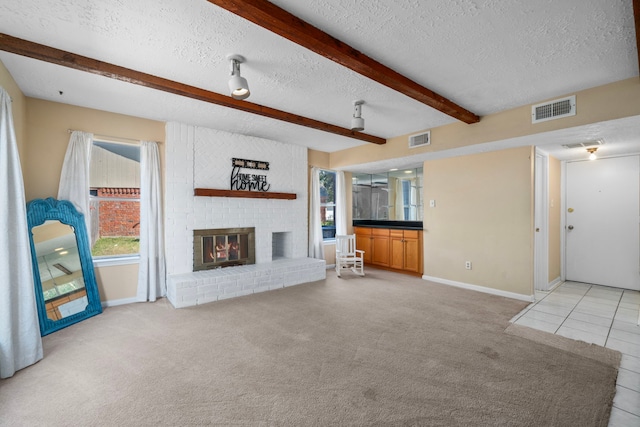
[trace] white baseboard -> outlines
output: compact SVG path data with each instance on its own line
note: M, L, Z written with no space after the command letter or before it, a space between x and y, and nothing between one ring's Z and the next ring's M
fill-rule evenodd
M552 291L562 283L563 283L563 280L560 278L562 277L558 277L548 284L548 290L549 292Z
M327 270L333 269L334 271L336 266L335 264L327 264L326 267Z
M132 297L130 298L126 298L122 299L105 301L101 302L101 304L103 308L107 307L111 307L128 304L134 303L138 302L136 297Z
M421 279L442 284L461 288L495 295L529 302L533 302L535 299L534 295L529 296L501 290L486 287L482 286L464 283L441 278L423 275Z

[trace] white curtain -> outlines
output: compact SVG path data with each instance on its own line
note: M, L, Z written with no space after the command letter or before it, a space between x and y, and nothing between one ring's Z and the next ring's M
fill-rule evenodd
M16 371L35 363L43 357L43 353L35 298L31 256L25 204L24 186L11 109L11 99L8 93L0 86L0 171L0 207L0 227L3 231L3 237L0 242L0 378L12 377Z
M166 296L165 258L164 251L164 241L160 163L158 145L154 142L141 141L140 156L141 187L140 192L140 257L137 294L137 301L155 301L158 297Z
M87 236L91 236L90 193L89 181L90 175L89 171L93 134L79 131L72 131L64 160L61 173L57 200L67 200L73 203L77 210L84 215L87 233Z
M309 257L320 259L324 259L324 251L322 229L320 208L321 209L320 195L319 168L313 167L311 171L311 186L310 209L309 242Z
M336 235L347 235L347 210L346 189L345 176L343 171L336 171L336 211L335 217L336 227Z

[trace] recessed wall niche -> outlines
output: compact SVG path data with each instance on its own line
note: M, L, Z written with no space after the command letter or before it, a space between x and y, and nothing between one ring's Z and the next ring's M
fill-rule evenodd
M272 260L275 260L287 258L292 258L291 241L291 232L273 232L272 235Z

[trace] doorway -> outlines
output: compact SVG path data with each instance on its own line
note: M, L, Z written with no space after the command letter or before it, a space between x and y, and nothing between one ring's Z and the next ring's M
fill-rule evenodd
M567 162L566 166L565 241L565 264L566 280L627 289L640 290L640 155L600 159L593 161L581 161Z

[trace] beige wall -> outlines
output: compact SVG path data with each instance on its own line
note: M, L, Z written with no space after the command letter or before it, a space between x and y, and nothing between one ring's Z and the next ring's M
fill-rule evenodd
M506 150L424 162L424 196L425 200L424 233L424 264L425 276L481 286L528 296L533 295L533 147L523 147ZM465 261L472 261L472 270L465 270ZM428 200L435 200L436 207L430 208Z
M343 168L351 165L407 156L456 148L556 130L627 117L640 115L640 81L637 77L582 91L576 93L577 111L576 116L534 124L531 123L531 106L529 105L482 117L479 123L469 125L459 122L431 129L431 145L409 149L407 135L390 138L385 145L368 144L331 153L330 162L332 168Z
M137 140L148 140L160 142L161 167L164 171L164 154L165 124L161 122L47 101L27 97L27 120L28 132L26 146L27 167L24 172L26 185L25 190L28 201L37 198L56 197L62 165L69 139L68 129L85 131L103 136ZM103 267L95 269L102 301L110 301L135 297L137 284L137 264L131 265Z
M23 174L27 165L25 152L26 142L26 98L21 91L13 78L9 73L5 66L0 61L0 87L4 88L9 94L12 99L11 107L12 111L14 128ZM26 184L26 178L23 179Z
M549 241L548 246L549 250L548 273L549 273L548 280L550 284L561 276L561 181L561 161L549 155L548 182L549 194L548 192L549 222L548 226L549 230Z
M139 265L137 264L132 264L95 268L95 274L98 288L102 301L113 301L130 299L136 297L138 270Z
M313 166L325 169L330 169L330 154L326 152L319 151L311 149L308 149L308 158L309 170Z

